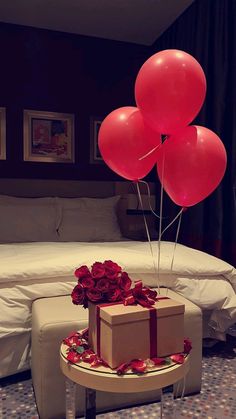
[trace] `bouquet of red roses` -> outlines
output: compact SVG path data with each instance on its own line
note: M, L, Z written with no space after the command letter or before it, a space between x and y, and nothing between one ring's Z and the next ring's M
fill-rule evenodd
M143 288L142 281L135 281L135 286L131 289L132 282L126 271L125 273L117 263L107 260L102 263L100 262L95 262L90 269L85 265L82 266L76 269L74 274L78 280L77 284L74 288L71 295L73 303L77 305L83 305L84 309L88 307L88 301L95 303L99 303L123 301L124 305L137 304L147 307L149 307L154 304L157 298L157 292L146 287Z
M88 306L88 300L94 303L101 302L109 302L122 301L127 295L127 293L131 287L132 282L127 273L122 271L121 267L116 263L108 260L102 263L100 262L95 262L90 269L85 265L80 267L75 270L75 275L78 279L78 283L73 290L71 295L72 297L72 302L77 305L83 305L86 309Z

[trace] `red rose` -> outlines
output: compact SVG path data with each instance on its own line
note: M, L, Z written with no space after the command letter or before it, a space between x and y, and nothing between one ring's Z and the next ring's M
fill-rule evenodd
M184 338L184 353L189 354L192 348L192 345L190 340L186 338L185 340Z
M130 289L132 282L130 278L126 272L122 272L120 277L119 280L119 285L123 290L128 291Z
M96 279L103 278L101 277L105 276L105 268L103 263L99 262L95 262L92 266L91 273L92 273L92 277Z
M85 265L82 266L76 269L74 273L77 278L79 279L84 277L90 275L90 272L87 266Z
M89 276L84 277L79 280L79 284L83 285L82 286L82 287L87 288L93 288L95 284L94 280L92 279L91 275Z
M91 288L86 290L86 295L88 299L92 302L97 302L101 300L102 298L102 293L100 291L95 288Z
M84 289L80 284L77 284L74 288L71 294L73 304L78 305L83 304L85 296Z
M112 279L109 278L108 281L109 279L109 288L110 290L114 289L119 288L119 283L118 278Z
M96 288L100 291L103 292L107 292L110 288L110 284L109 279L105 278L102 278L98 280L96 284Z
M117 278L118 274L121 272L121 268L118 264L113 262L109 260L108 260L106 261L105 261L103 265L104 265L105 269L105 274L109 279L113 279Z
M108 291L107 296L108 301L113 302L121 300L121 290L117 288L115 289L111 289L113 290Z

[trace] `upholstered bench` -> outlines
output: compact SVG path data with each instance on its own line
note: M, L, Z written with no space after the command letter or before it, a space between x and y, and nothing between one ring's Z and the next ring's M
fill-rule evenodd
M59 352L61 341L65 337L71 332L87 327L88 317L88 311L82 307L73 305L70 296L59 296L61 297L44 298L36 300L33 304L32 315L32 352L31 365L33 385L40 419L59 419L65 417L65 379L60 370L59 361ZM185 336L191 339L193 347L190 360L191 364L189 373L186 380L185 394L191 394L199 392L201 388L202 332L202 318L201 311L196 305L170 290L168 290L168 296L173 298L185 304ZM127 394L121 394L97 392L97 411L103 411L138 404L155 401L159 399L159 395L158 391ZM85 400L84 388L78 386L77 393L77 414L82 416L84 409L84 398Z

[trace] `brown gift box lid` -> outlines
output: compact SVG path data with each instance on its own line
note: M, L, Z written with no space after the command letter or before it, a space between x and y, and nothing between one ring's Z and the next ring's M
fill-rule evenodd
M117 304L105 306L106 305L100 307L100 318L109 324L114 325L131 322L149 319L150 317L149 308L146 308L139 305L129 305L125 306L122 302L121 304ZM171 316L184 313L185 305L178 302L170 298L166 299L167 298L158 300L154 305L150 307L156 309L157 319L162 317ZM160 295L157 297L165 297Z

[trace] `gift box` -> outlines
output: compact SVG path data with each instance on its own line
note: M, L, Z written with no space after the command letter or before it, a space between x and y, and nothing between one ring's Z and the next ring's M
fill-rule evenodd
M143 359L159 357L164 357L173 354L183 352L184 340L184 305L172 299L164 297L158 296L159 300L154 305L149 308L143 307L140 305L128 305L126 306L122 303L111 303L97 304L89 303L89 344L95 353L97 353L112 368L116 368L122 364L138 358Z

